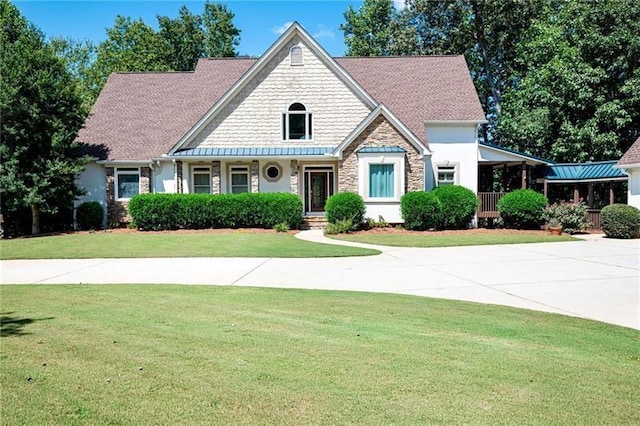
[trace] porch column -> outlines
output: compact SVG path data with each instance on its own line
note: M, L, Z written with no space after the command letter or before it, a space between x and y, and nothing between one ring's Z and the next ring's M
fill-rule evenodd
M588 196L587 200L588 208L591 209L593 208L594 202L594 187L593 183L589 183L588 188Z
M212 187L212 194L221 194L221 161L212 161L212 172L211 176L212 182L211 181Z
M142 194L151 192L151 169L148 167L140 167L140 175L139 192Z
M259 163L256 159L251 162L251 191L249 192L255 193L259 192Z
M613 182L609 182L609 203L610 205L615 203L615 197L613 187Z
M543 186L543 193L546 198L548 198L548 183L547 179L544 179Z
M579 201L580 196L579 193L579 188L578 184L575 184L574 186L573 201L574 203L578 203Z
M521 187L522 189L526 189L527 187L527 167L526 162L523 161L522 163L521 182Z
M298 184L299 176L298 178L299 172L298 173L299 168L298 161L296 160L291 160L290 165L291 172L290 173L290 192L293 194L299 194Z
M176 172L176 192L179 193L183 193L183 172L182 161L177 161L175 162Z

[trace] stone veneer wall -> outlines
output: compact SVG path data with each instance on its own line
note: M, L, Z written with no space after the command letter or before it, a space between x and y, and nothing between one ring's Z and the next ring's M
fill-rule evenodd
M343 151L343 158L339 162L338 191L342 192L347 191L358 192L358 159L356 151L362 146L373 147L388 147L397 146L406 149L405 164L405 192L424 189L424 159L420 158L420 154L416 148L403 137L383 116L380 116L369 125L356 140Z
M255 160L251 162L250 173L251 185L250 192L255 193L259 192L259 161Z
M212 194L220 194L221 190L221 161L213 161L212 164Z
M299 165L297 160L291 160L290 167L291 171L290 172L290 192L297 195L299 194L298 185Z
M107 194L107 224L118 223L131 223L131 218L128 212L128 201L117 201L115 198L115 169L112 167L106 167L107 186L106 190ZM141 167L140 170L139 193L149 193L151 190L151 169L148 167Z

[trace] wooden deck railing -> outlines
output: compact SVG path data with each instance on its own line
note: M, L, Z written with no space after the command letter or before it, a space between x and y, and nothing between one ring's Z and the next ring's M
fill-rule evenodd
M498 201L506 194L502 192L478 192L478 198L480 202L478 209L478 218L498 218L499 216L497 207Z

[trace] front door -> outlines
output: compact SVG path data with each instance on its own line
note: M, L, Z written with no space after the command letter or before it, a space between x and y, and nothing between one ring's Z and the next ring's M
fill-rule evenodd
M310 211L315 212L323 211L326 203L328 191L327 184L327 172L310 172L309 199L310 197Z

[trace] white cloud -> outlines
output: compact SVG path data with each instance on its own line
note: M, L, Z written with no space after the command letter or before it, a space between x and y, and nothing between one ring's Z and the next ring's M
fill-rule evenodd
M405 0L394 0L395 9L400 10L404 9L406 5L405 4Z
M324 38L328 38L332 39L336 36L335 35L334 31L322 25L317 26L318 30L313 34L314 39Z
M288 21L281 25L272 28L272 32L273 32L279 35L282 35L293 23L292 21Z

